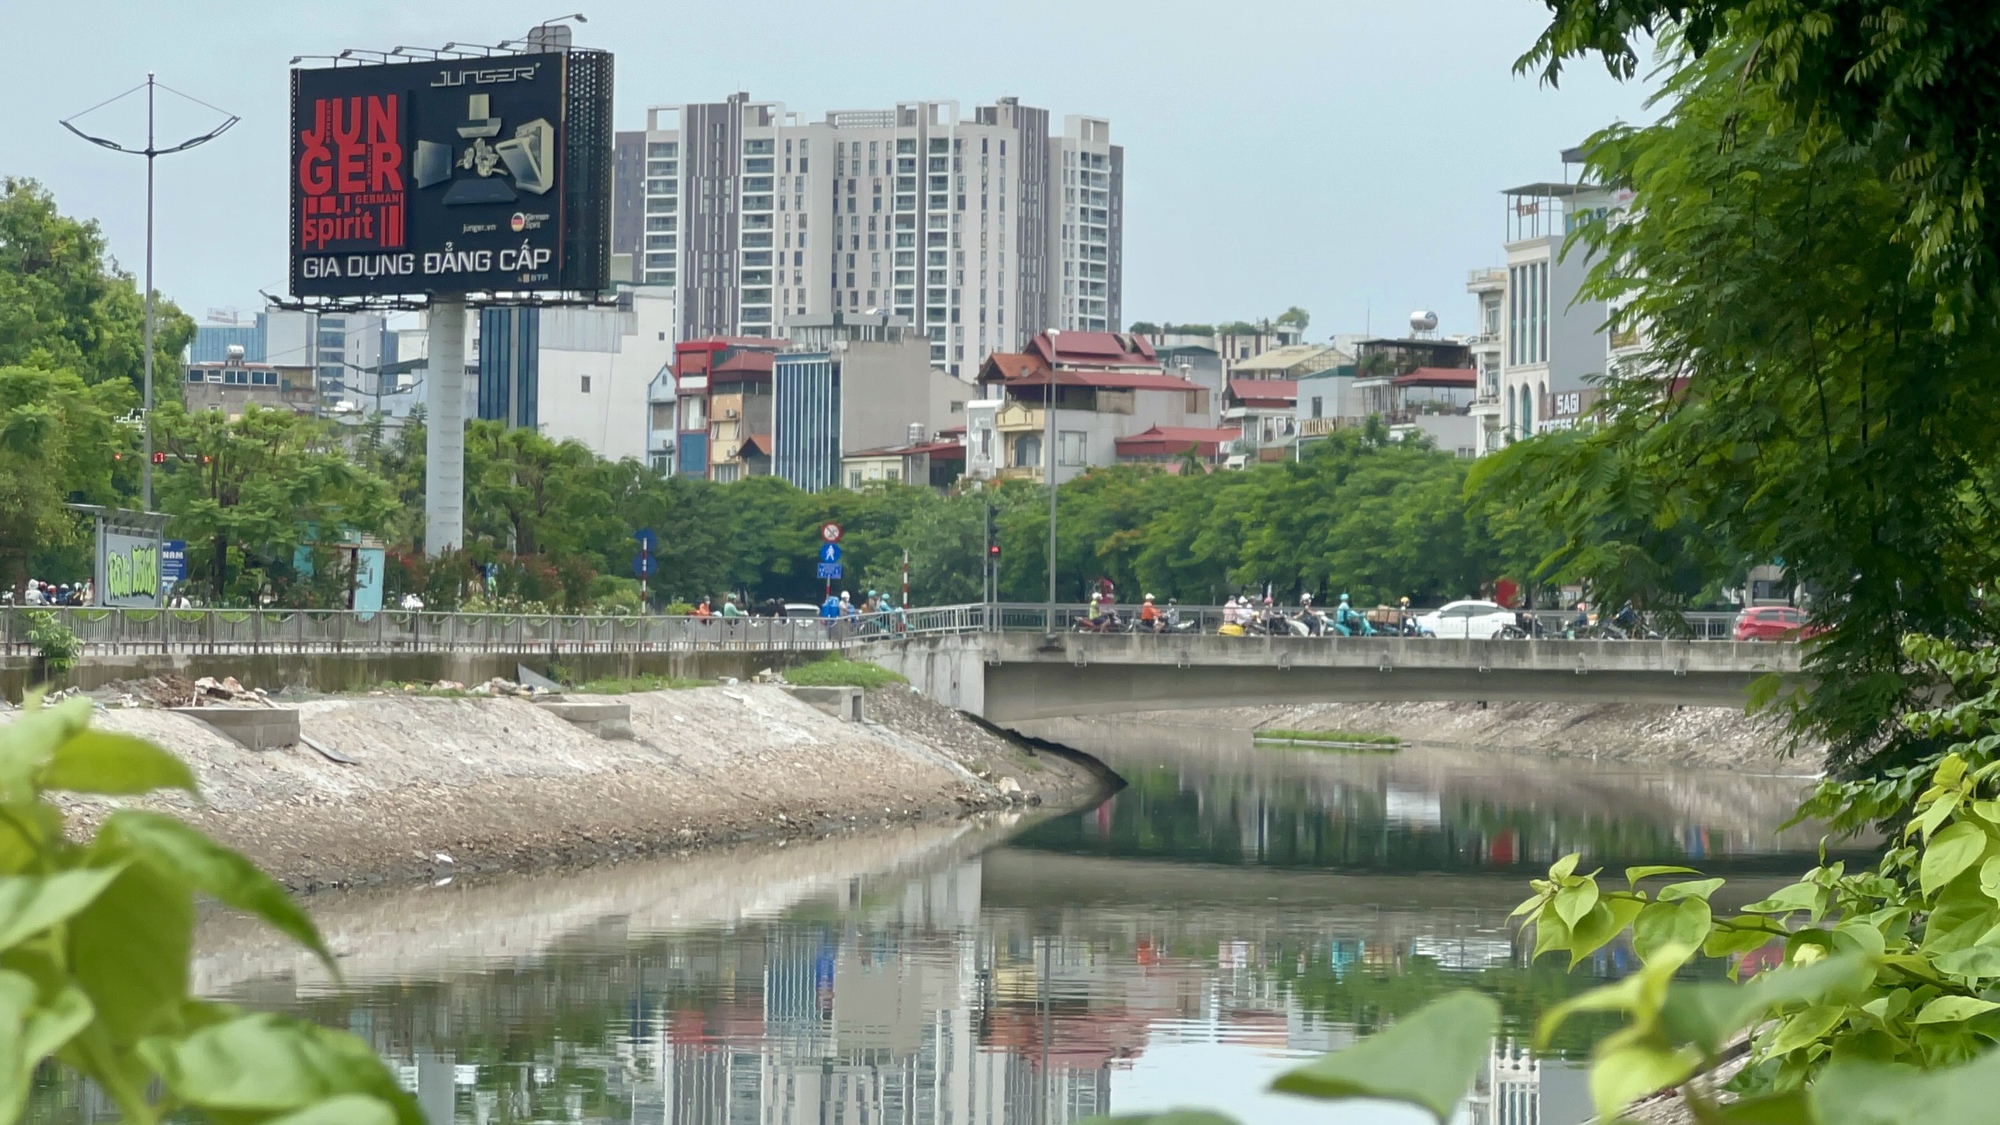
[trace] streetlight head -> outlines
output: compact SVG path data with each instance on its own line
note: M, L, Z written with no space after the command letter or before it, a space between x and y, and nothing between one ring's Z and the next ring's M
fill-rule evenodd
M288 65L295 66L303 60L304 56L300 55L294 55L289 61Z
M343 59L351 57L354 53L353 49L344 49L335 57Z

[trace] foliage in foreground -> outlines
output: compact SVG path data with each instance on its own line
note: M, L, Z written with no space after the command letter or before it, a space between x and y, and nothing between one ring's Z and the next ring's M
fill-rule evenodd
M1588 177L1635 193L1631 212L1577 225L1566 250L1593 263L1586 295L1609 306L1613 338L1639 343L1638 353L1616 359L1603 382L1602 424L1519 443L1475 468L1476 487L1560 536L1548 569L1596 590L1602 603L1683 608L1684 576L1745 559L1783 563L1828 631L1807 652L1809 686L1790 699L1798 729L1830 742L1835 770L1875 773L1928 752L1891 721L1913 699L1899 644L1907 632L1970 640L2000 633L2000 608L1989 595L2000 558L1992 448L2000 444L2000 401L1988 391L2000 364L2000 301L1965 307L1946 325L1935 317L1940 295L1907 222L1924 207L1928 181L1911 173L1909 138L1892 131L1847 134L1793 111L1783 80L1760 77L1772 57L1799 48L1730 33L1698 57L1671 55L1661 119L1646 127L1613 126L1590 139Z
M51 790L128 797L163 789L196 790L194 778L182 761L141 739L89 729L90 701L80 698L52 708L31 697L26 711L0 730L0 1124L20 1121L34 1071L48 1059L97 1083L131 1125L190 1119L239 1125L421 1125L419 1110L364 1041L305 1021L199 1000L188 993L196 893L255 914L338 970L312 923L277 883L244 858L173 817L135 809L113 811L87 841L70 841Z
M1575 853L1555 863L1515 913L1533 928L1534 956L1566 955L1572 968L1613 941L1628 941L1643 966L1626 979L1573 997L1542 1014L1537 1039L1542 1045L1580 1013L1615 1013L1627 1023L1593 1048L1589 1087L1599 1113L1612 1118L1640 1098L1677 1087L1704 1123L1795 1122L1807 1125L1945 1125L1990 1121L2000 1086L2000 846L2000 650L1966 649L1932 638L1909 638L1905 657L1928 676L1936 705L1901 716L1912 733L1943 746L1937 755L1880 781L1824 783L1802 813L1907 824L1874 867L1849 872L1843 863L1823 864L1766 898L1723 917L1713 904L1725 881L1679 866L1632 867L1620 882L1579 871ZM1490 1003L1465 992L1435 1002L1362 1044L1279 1079L1276 1089L1322 1097L1382 1097L1416 1104L1444 1121L1483 1067L1495 1019ZM1749 1055L1724 1097L1703 1076L1739 1050ZM1699 957L1727 961L1732 982L1680 979ZM1466 1025L1478 1025L1476 1049L1459 1051ZM1690 876L1658 887L1654 879Z

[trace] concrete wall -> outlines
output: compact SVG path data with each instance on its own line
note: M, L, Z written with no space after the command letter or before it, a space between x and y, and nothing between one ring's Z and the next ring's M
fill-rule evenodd
M872 644L859 654L905 675L922 694L996 722L1123 712L1334 702L1484 701L1618 702L1742 707L1752 684L1768 673L1797 676L1797 646L1703 642L1553 642L1366 639L1180 637L1002 634L921 638Z
M311 654L141 655L85 656L71 673L62 677L46 677L32 657L0 657L0 696L18 702L27 688L38 683L94 689L116 681L136 681L168 672L187 678L235 676L246 687L276 692L289 687L319 692L364 691L386 683L428 683L450 679L470 686L497 676L513 680L520 664L546 676L557 663L575 680L659 676L694 679L749 678L764 667L780 670L819 659L824 652L760 651L562 654L553 658L543 651L514 653Z

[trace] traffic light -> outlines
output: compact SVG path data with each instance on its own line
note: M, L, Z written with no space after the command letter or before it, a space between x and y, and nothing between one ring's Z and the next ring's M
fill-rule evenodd
M996 560L1000 557L1001 551L1000 545L996 542L988 545L988 553L989 557Z
M157 465L166 463L166 454L161 451L155 451L152 455L152 462Z

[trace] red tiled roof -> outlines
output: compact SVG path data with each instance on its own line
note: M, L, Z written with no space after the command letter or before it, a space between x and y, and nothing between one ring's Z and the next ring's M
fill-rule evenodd
M1115 439L1114 445L1119 456L1178 455L1193 447L1197 456L1213 456L1222 444L1232 442L1241 436L1241 429L1154 426L1146 431Z
M1229 397L1247 404L1291 404L1297 402L1297 382L1288 380L1233 379L1228 380L1227 393Z
M989 355L982 365L979 379L986 382L991 375L1003 380L1013 381L1037 371L1045 371L1047 366L1041 356L1035 354L994 352Z
M965 455L965 445L959 441L937 441L932 443L910 447L904 451L908 455L925 454L935 459L952 460L962 460Z
M1104 332L1062 331L1038 333L1030 343L1030 348L1052 364L1063 362L1102 365L1157 365L1157 356L1150 342L1142 337Z
M1393 386L1470 387L1477 386L1477 373L1475 369L1460 368L1419 367L1392 380Z
M773 370L775 355L769 352L740 350L728 353L711 368L710 375L724 375L734 373L770 374Z

